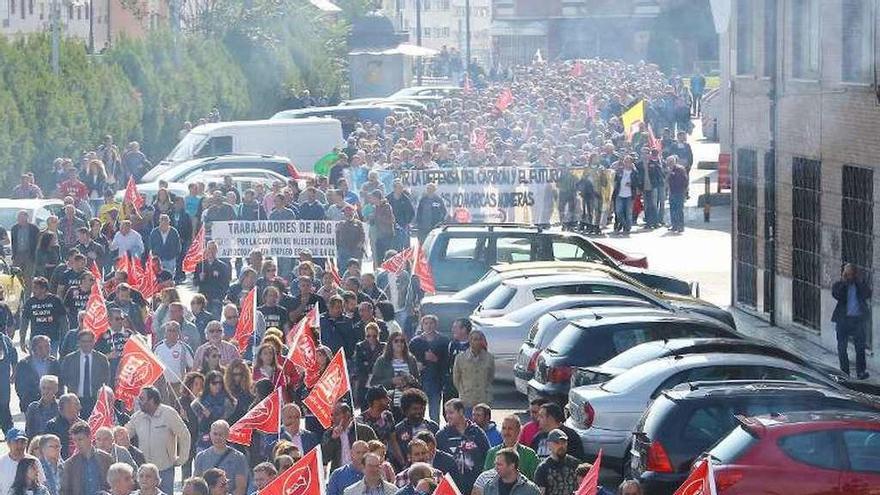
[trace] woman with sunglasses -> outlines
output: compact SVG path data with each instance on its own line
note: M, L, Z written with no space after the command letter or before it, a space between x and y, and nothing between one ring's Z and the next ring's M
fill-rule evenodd
M210 433L210 426L219 419L228 420L235 408L235 400L226 389L222 371L215 370L208 372L205 376L205 388L201 396L192 403L192 407L198 417L197 440L197 450L202 450L211 446Z
M201 363L199 363L199 370L204 376L213 371L217 371L222 373L225 371L224 367L220 365L221 357L219 349L213 346L209 345L203 354L202 357Z
M364 328L365 339L356 344L354 354L355 370L355 399L358 407L365 408L369 405L364 403L364 397L369 379L375 362L382 355L386 345L385 342L380 341L380 330L378 326L375 322L370 322Z
M236 400L236 407L229 419L230 424L233 424L246 414L248 408L253 401L254 396L251 390L252 388L251 371L248 365L243 361L238 359L232 362L226 369L224 376L224 380L227 390Z
M392 391L391 393L394 407L398 408L400 404L400 396L405 388L420 387L420 376L417 362L415 358L409 351L407 339L403 333L397 333L392 335L382 354L375 362L369 382L370 386L381 385Z

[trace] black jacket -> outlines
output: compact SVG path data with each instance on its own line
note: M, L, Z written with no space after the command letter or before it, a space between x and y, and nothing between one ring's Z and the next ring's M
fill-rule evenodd
M41 396L39 386L41 376L33 366L33 356L31 355L19 362L16 367L15 376L15 386L19 399L19 403L23 405L22 408L27 408L25 404L29 404L34 401L39 400ZM49 356L47 360L48 362L47 374L60 376L60 364L56 358Z
M832 295L837 302L831 318L831 322L837 322L846 317L847 309L848 288L850 284L842 280L834 283L832 287ZM868 302L871 297L871 290L866 283L861 280L857 280L853 282L856 288L856 292L861 314L861 318L867 318L869 314L870 308Z
M415 213L412 197L407 192L403 192L400 198L396 198L393 192L385 197L390 204L397 224L401 226L405 227L412 223Z
M11 240L11 245L13 260L16 264L21 261L34 261L39 235L40 237L40 232L37 226L33 224L29 224L22 226L17 223L10 228ZM21 234L21 229L26 228L29 231L28 246L27 252L17 253L15 249L17 239ZM22 260L18 260L17 255L27 255L30 259Z

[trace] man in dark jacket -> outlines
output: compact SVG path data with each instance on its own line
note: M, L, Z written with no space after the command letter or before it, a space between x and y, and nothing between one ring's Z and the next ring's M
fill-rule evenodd
M615 232L623 232L626 236L630 232L633 220L633 201L639 191L639 186L642 180L638 170L634 165L632 156L625 156L616 166L616 170L614 180L614 187L612 195L615 207Z
M11 227L11 245L13 265L21 269L23 281L25 288L25 294L29 294L35 266L35 259L37 248L38 239L40 235L38 227L34 224L29 222L29 215L27 211L21 210L17 216L17 223Z
M159 225L153 229L149 237L149 244L152 255L157 256L160 261L161 268L175 274L177 268L177 260L181 255L181 241L178 231L172 226L170 217L165 214L159 215Z
M436 226L445 220L447 216L447 210L443 201L436 192L437 187L435 183L431 183L426 186L425 194L420 198L416 212L415 220L418 230L417 234L420 243L423 243L429 232Z
M831 319L836 325L838 355L841 370L850 375L850 369L848 351L848 340L852 338L856 354L856 370L857 378L861 380L867 379L869 375L866 369L865 349L866 345L866 323L869 319L869 301L871 297L871 289L861 278L855 265L846 262L842 270L841 280L834 283L832 287L832 295L837 302Z
M400 179L394 179L393 184L393 191L385 197L391 206L397 225L403 229L408 236L410 230L410 226L415 216L414 204L412 196L405 189Z
M20 361L16 367L15 376L15 388L19 398L20 407L24 410L30 403L40 399L40 378L45 375L60 376L60 366L58 360L51 355L51 347L50 338L45 335L37 335L32 338L31 345L31 354L26 358Z
M223 300L229 288L231 275L230 266L225 262L216 258L217 246L212 240L206 244L204 261L198 264L194 277L195 284L198 288L199 292L204 295L207 301L207 306L208 312L217 315L221 315Z
M344 403L340 403L335 406L333 413L333 426L324 432L321 444L324 456L331 461L331 471L352 461L349 459L343 459L343 453L342 442L346 442L348 446L345 450L350 454L351 444L357 440L368 442L377 439L374 431L367 425L358 423L354 420L350 406Z
M175 282L182 283L185 278L185 274L182 268L182 261L190 246L193 235L193 229L192 220L190 216L186 211L185 201L183 197L176 197L174 200L173 222L173 227L177 230L181 246L181 255L177 259L177 264Z

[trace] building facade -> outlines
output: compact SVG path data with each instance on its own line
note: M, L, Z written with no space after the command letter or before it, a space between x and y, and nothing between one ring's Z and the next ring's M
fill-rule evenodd
M793 327L820 338L825 345L833 349L837 338L830 320L835 304L830 286L839 279L842 263L851 262L859 266L870 286L877 287L878 251L874 251L880 219L873 211L880 184L880 145L874 127L880 119L880 95L877 82L878 2L874 0L732 0L725 32L721 35L722 107L721 129L722 151L731 153L733 167L733 304L780 326ZM880 342L880 313L870 321L869 350Z
M13 36L24 34L50 31L53 7L59 9L62 33L66 36L81 39L87 44L91 41L98 52L121 36L138 37L167 21L167 2L163 0L142 0L134 11L119 0L0 0L0 35Z
M383 13L394 22L395 28L399 31L409 32L409 43L416 43L416 13L417 2L421 3L422 46L439 50L443 47L458 49L464 57L466 42L466 0L383 0ZM487 68L491 64L490 41L491 0L470 0L471 55Z

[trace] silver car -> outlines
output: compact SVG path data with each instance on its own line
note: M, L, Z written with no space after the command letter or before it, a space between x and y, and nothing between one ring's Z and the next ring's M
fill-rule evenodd
M842 388L826 375L783 359L761 355L717 353L667 357L653 360L635 367L602 384L577 387L570 390L568 408L570 415L565 424L578 432L587 457L596 455L601 448L603 452L603 461L607 460L611 466L621 468L629 463L627 456L630 450L632 433L642 415L655 397L664 391L682 383L700 381L765 380L803 381L838 390Z

